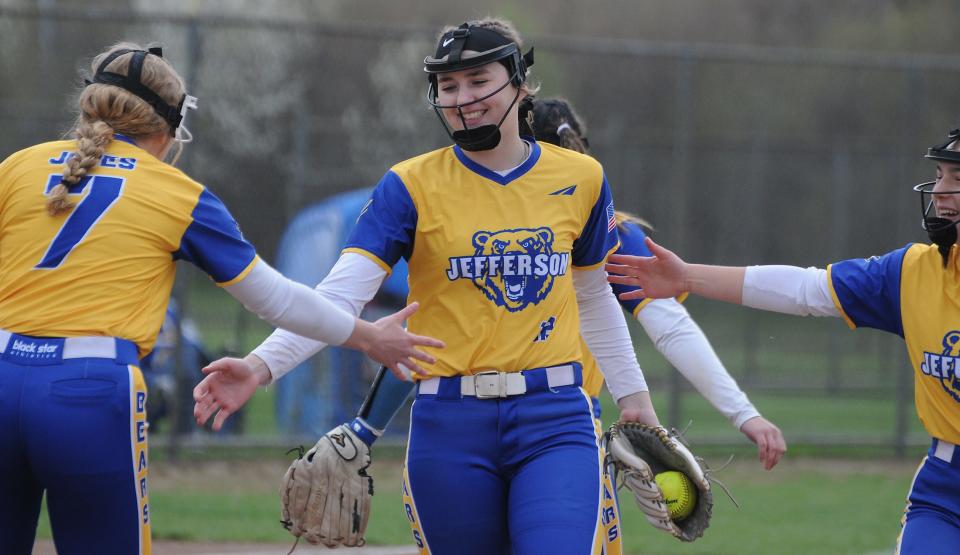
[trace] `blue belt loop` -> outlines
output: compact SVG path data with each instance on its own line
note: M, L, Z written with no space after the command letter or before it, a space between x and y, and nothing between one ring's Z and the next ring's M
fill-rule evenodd
M461 376L453 376L451 377L445 377L440 379L436 398L440 400L455 400L461 398Z
M116 338L116 361L125 364L139 366L139 347L132 341L120 338Z
M537 368L523 371L527 387L527 392L546 391L550 389L547 374L547 368ZM570 365L573 366L574 379L574 383L563 387L577 386L581 386L583 382L582 375L582 365L577 362L571 362Z
M549 387L546 370L543 367L529 370L523 372L527 388L527 392L545 391L549 389Z

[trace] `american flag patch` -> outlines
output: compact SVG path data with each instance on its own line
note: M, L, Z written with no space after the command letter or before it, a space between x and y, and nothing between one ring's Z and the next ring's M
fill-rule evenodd
M608 233L614 230L617 224L616 219L614 205L612 201L606 208L606 215L608 219Z

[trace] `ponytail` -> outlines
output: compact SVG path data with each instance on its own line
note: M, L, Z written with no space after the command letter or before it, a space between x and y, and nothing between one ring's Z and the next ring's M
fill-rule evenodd
M86 177L91 169L97 165L111 140L114 132L110 125L103 121L88 122L81 119L75 132L77 143L77 152L67 160L61 182L52 189L47 200L46 205L49 215L54 216L72 208L74 204L68 197L69 187L78 184L82 178Z

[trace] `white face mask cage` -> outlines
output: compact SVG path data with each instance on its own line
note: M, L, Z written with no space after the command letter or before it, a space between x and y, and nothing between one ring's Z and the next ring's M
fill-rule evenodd
M185 124L188 110L197 110L198 106L198 98L190 95L185 95L180 112L182 118L180 124L176 129L174 139L182 145L192 142L193 136Z

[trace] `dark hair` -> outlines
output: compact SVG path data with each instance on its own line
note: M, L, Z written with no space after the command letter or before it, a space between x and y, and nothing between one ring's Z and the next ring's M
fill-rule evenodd
M589 143L586 137L586 126L573 109L572 105L567 100L559 98L534 99L533 116L533 132L537 141L552 144L585 154L589 154ZM615 215L618 226L622 227L626 223L633 223L651 230L655 229L649 222L640 217L626 212L616 211Z
M533 119L533 129L535 137L538 141L549 143L582 153L589 153L589 143L586 137L586 127L567 100L558 98L551 99L538 99L534 100Z

